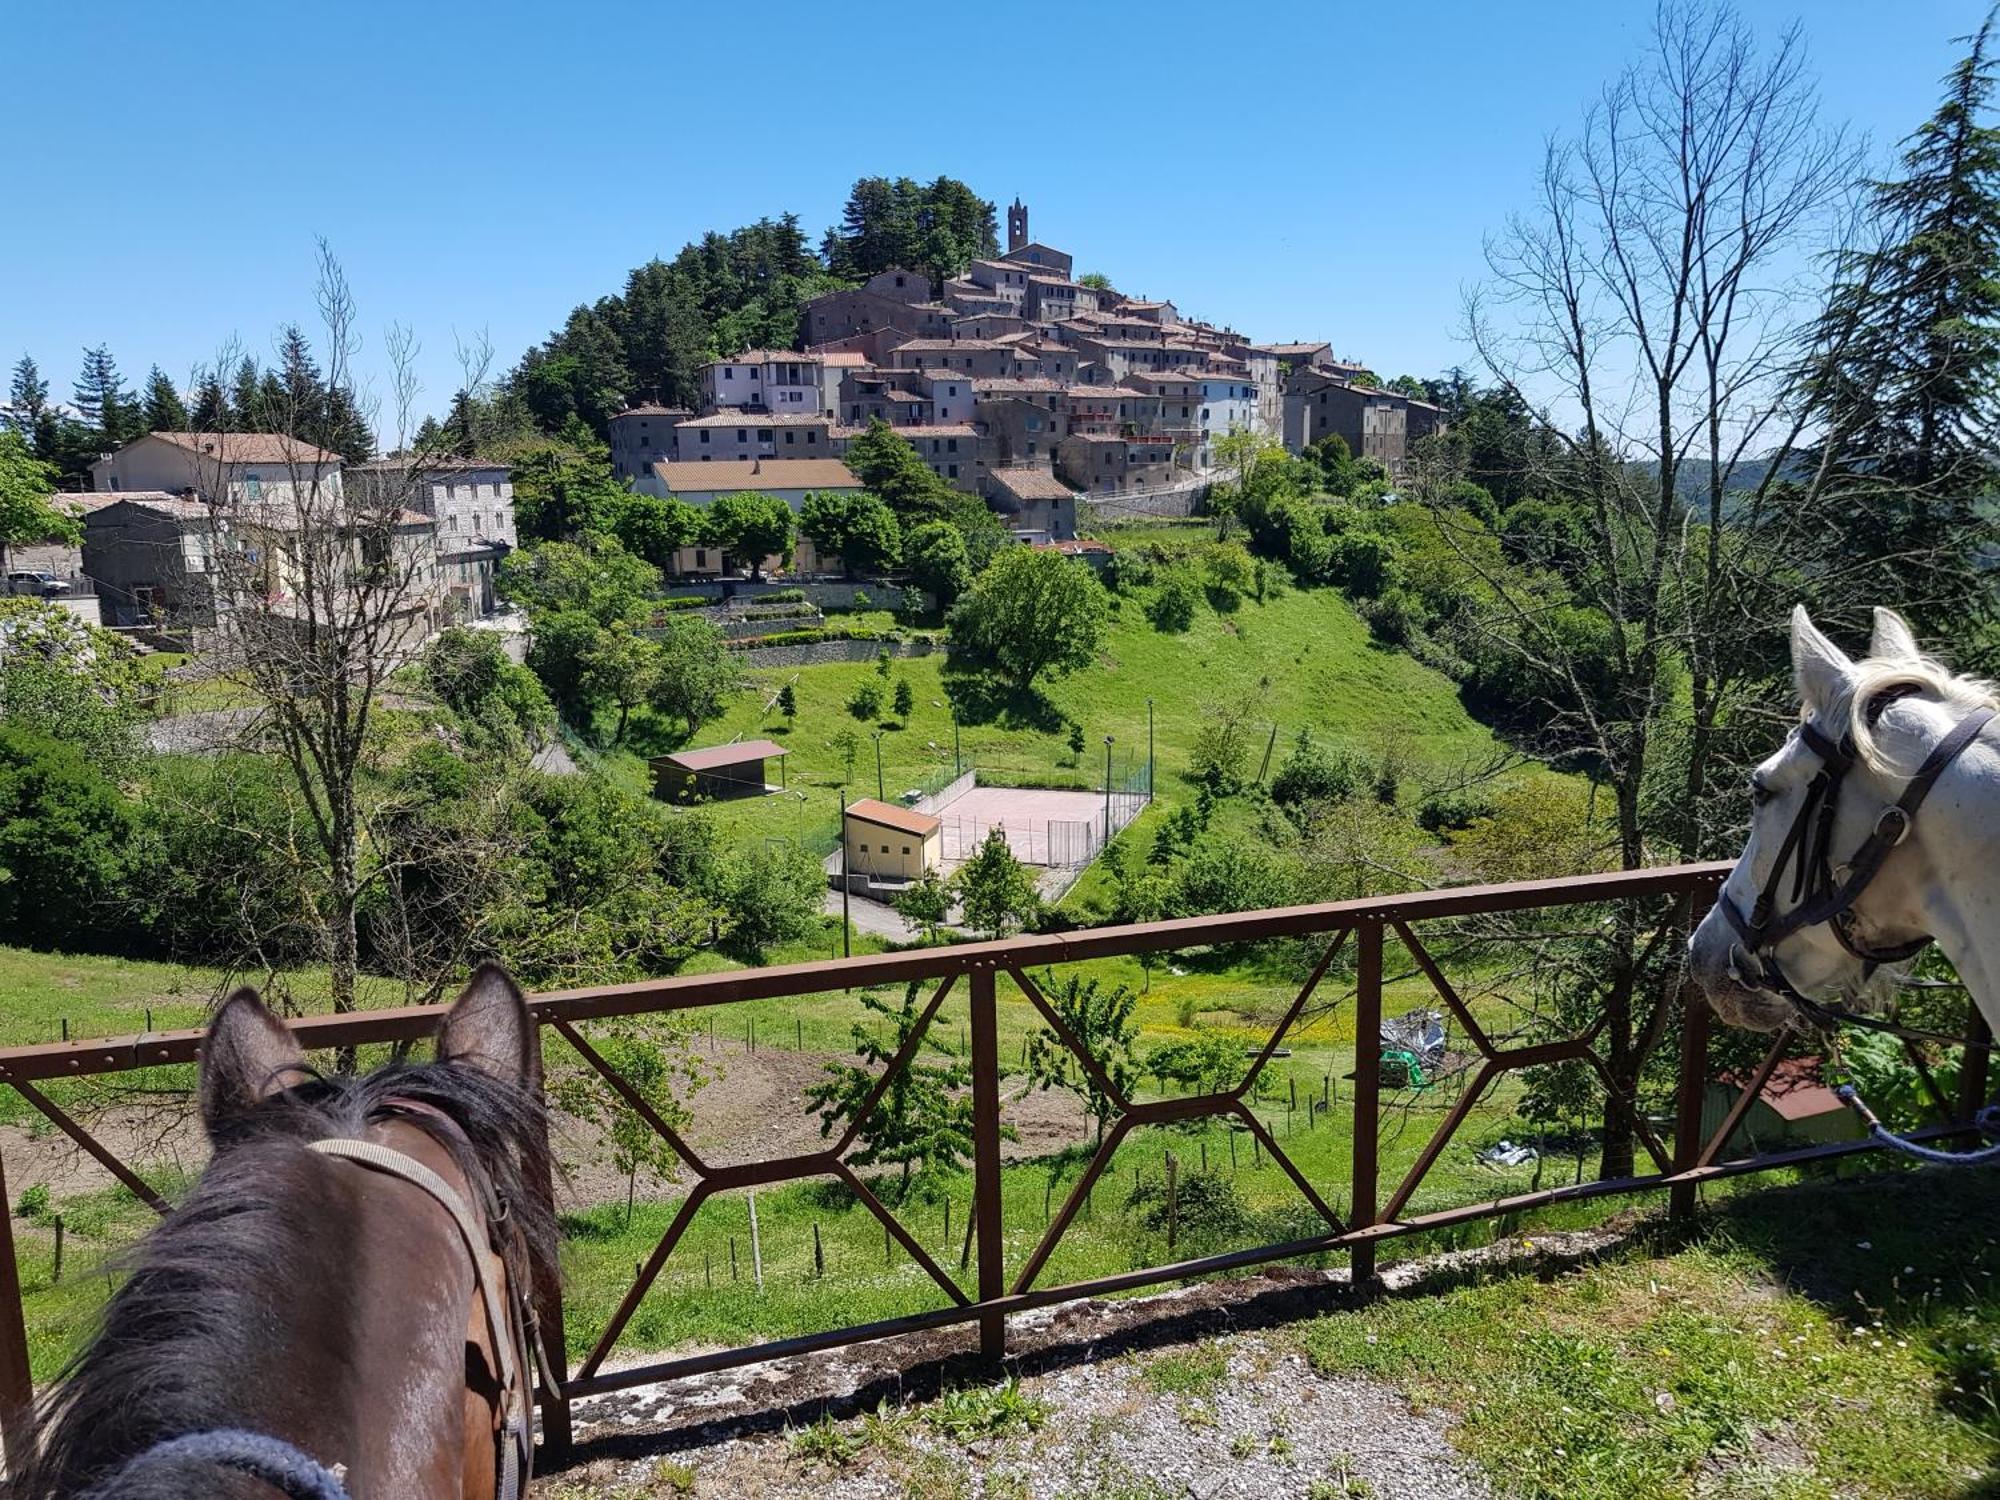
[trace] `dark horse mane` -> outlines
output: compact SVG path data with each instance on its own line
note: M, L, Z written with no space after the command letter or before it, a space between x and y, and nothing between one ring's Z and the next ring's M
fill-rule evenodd
M474 1185L483 1175L521 1233L528 1264L510 1252L509 1279L530 1277L554 1264L554 1218L539 1187L549 1167L542 1103L532 1092L463 1063L394 1064L357 1078L317 1077L250 1110L218 1141L212 1162L187 1198L122 1260L128 1277L111 1299L95 1337L71 1362L38 1413L39 1453L6 1493L13 1500L67 1500L100 1481L119 1465L165 1439L222 1425L240 1405L245 1351L266 1345L311 1246L329 1232L311 1211L334 1165L305 1144L323 1138L360 1136L393 1098L418 1101L448 1114L471 1146L436 1133ZM234 1489L222 1475L210 1472L198 1492L169 1473L129 1489L132 1498L265 1492L262 1488Z

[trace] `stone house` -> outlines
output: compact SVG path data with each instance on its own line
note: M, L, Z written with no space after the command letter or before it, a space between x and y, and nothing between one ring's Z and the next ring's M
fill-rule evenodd
M1175 469L1175 441L1164 435L1071 434L1058 445L1055 472L1074 489L1093 495L1114 495L1164 486L1183 476Z
M920 273L892 267L871 278L863 287L827 293L808 302L802 314L804 343L815 346L861 333L894 329L913 337L945 337L954 311L942 303L932 301L929 278Z
M674 429L674 451L680 463L738 462L759 459L820 459L835 456L831 433L840 425L836 414L754 411L739 408L722 410L681 420Z
M978 433L979 462L990 471L1002 467L1050 467L1059 442L1068 434L1068 424L1062 411L1040 401L1021 396L984 397L976 407L975 427Z
M306 501L337 503L342 495L342 455L296 439L278 434L173 432L163 431L142 435L91 465L93 490L100 492L150 491L182 494L243 504L273 503L281 506Z
M1288 451L1296 454L1334 432L1343 437L1354 455L1379 461L1394 479L1403 475L1412 444L1440 430L1440 408L1395 392L1351 385L1343 378L1319 369L1306 369L1286 378L1284 397L1284 442Z
M447 611L475 618L491 615L497 606L494 583L497 566L518 543L510 466L489 460L452 458L411 460L388 458L349 466L346 472L349 498L358 503L399 506L428 515L433 521L441 597Z
M1024 466L1005 466L989 470L984 487L985 499L1017 539L1032 541L1056 541L1074 538L1076 530L1076 492L1046 467Z
M676 424L693 416L690 410L644 402L615 414L609 420L609 439L614 477L629 482L636 481L650 471L652 464L676 459L674 431Z

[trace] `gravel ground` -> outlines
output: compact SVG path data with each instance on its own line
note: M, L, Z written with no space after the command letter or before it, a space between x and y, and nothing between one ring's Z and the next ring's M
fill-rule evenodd
M876 1500L880 1497L961 1497L965 1500L1169 1500L1261 1500L1287 1496L1315 1500L1471 1500L1491 1492L1449 1445L1446 1423L1433 1413L1418 1414L1391 1388L1357 1378L1323 1378L1266 1334L1244 1334L1212 1342L1227 1357L1228 1375L1210 1388L1178 1394L1159 1393L1148 1374L1153 1360L1174 1360L1174 1351L1095 1361L1022 1380L1022 1393L1043 1404L1040 1430L960 1442L923 1419L921 1406L868 1441L871 1423L851 1419L839 1427L863 1446L843 1463L808 1458L782 1431L735 1436L720 1422L668 1458L600 1462L558 1481L557 1495L767 1497L772 1500ZM652 1412L635 1404L621 1408L613 1421L627 1430L644 1426Z

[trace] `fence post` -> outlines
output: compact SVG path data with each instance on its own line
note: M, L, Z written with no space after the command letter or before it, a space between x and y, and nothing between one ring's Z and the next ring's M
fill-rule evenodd
M1706 999L1692 980L1684 981L1682 1033L1672 1162L1676 1174L1691 1170L1697 1163L1702 1149L1702 1124L1707 1082L1711 1013ZM1697 1191L1694 1182L1678 1182L1669 1189L1669 1216L1676 1221L1688 1221L1695 1212Z
M1005 1293L1003 1251L997 1024L994 966L982 962L970 975L971 1064L974 1113L974 1210L978 1248L978 1298L983 1302L999 1298ZM994 1311L980 1315L981 1353L987 1359L997 1361L1005 1356L1005 1316Z
M533 1290L537 1329L536 1334L543 1342L549 1373L559 1388L544 1392L541 1403L542 1429L542 1463L552 1467L567 1462L572 1446L571 1412L567 1389L570 1373L566 1344L565 1320L560 1271L557 1266L538 1267ZM543 1169L527 1185L553 1219L554 1212L553 1157L545 1116L540 1127ZM0 1201L4 1201L4 1184L0 1184Z
M1378 1184L1380 1045L1383 956L1383 926L1379 918L1364 919L1357 930L1356 1048L1353 1102L1352 1207L1350 1229L1369 1228L1375 1224ZM1351 1286L1358 1292L1369 1288L1376 1276L1376 1244L1371 1239L1358 1242L1351 1249Z
M12 1211L5 1184L4 1163L0 1163L0 1441L4 1446L7 1472L19 1475L31 1451L34 1438L32 1417L33 1391L28 1344L12 1224Z
M1966 1050L1961 1072L1958 1114L1963 1122L1970 1123L1987 1101L1989 1070L1989 1047L1993 1039L1991 1031L1976 1003L1971 1009L1971 1016L1966 1036Z
M1683 1017L1672 1162L1676 1174L1690 1170L1697 1164L1703 1144L1702 1125L1707 1086L1712 1013L1698 985L1690 978L1683 978ZM1682 1223L1692 1218L1697 1204L1697 1189L1694 1183L1676 1183L1669 1192L1669 1216ZM1697 891L1689 895L1687 906L1687 929L1690 937L1713 903L1712 893Z

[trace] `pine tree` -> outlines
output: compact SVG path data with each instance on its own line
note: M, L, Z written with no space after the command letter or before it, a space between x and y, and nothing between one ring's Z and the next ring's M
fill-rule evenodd
M1979 563L1994 534L1978 503L2000 478L1995 392L2000 389L2000 130L1986 123L1995 81L1989 18L1947 80L1946 96L1931 119L1904 143L1902 175L1871 188L1883 242L1848 258L1820 329L1826 360L1814 373L1813 394L1836 478L1828 488L1837 522L1833 540L1846 567L1866 559L1880 573L1871 593L1912 610L1930 634L1952 633L1991 608Z
M115 447L140 433L141 412L137 402L126 388L107 345L101 344L85 351L83 368L73 388L73 401L83 425L101 435L105 447Z
M232 421L228 398L219 379L211 372L204 375L195 387L193 405L189 415L189 430L203 432L218 432L227 430Z
M376 449L374 436L349 387L335 386L327 391L323 419L317 441L324 447L339 452L347 462L357 463L372 458Z
M32 356L24 354L14 367L9 393L7 422L10 427L31 438L48 407L48 386Z
M239 362L233 375L230 410L236 429L247 432L256 432L268 430L257 365L247 354Z
M169 377L155 364L149 373L144 401L143 431L189 431L188 412L178 391Z

